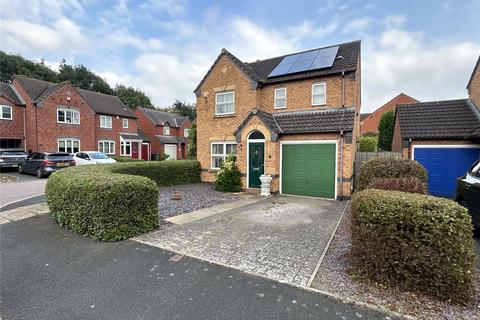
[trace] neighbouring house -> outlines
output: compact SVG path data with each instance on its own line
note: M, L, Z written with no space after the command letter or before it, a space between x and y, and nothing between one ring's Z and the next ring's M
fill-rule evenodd
M360 40L248 63L241 61L228 51L223 49L194 92L197 98L197 159L201 162L202 180L212 182L226 155L235 152L242 177L243 188L250 189L260 188L260 175L265 174L272 176L271 192L342 199L350 197L357 136L359 128L360 92L361 75L360 70Z
M467 86L469 99L425 102L413 104L399 105L396 113L394 133L391 150L403 153L403 157L418 161L424 165L428 171L429 191L433 195L453 198L455 193L456 179L464 174L475 161L480 158L480 73L478 61Z
M151 152L151 159L156 160L163 159L166 155L168 160L187 159L188 133L193 124L189 118L175 114L153 109L138 107L135 111L135 115L138 119L138 124L143 134L150 140Z
M402 104L413 104L418 102L417 100L403 93L401 93L395 97L376 110L372 113L365 113L360 115L360 132L362 136L369 133L378 134L378 126L381 118L384 113L391 111L395 112L397 105Z
M10 83L0 82L0 148L24 148L26 132L25 119L25 103L14 87Z
M110 155L123 156L137 158L141 156L139 150L142 140L137 131L136 117L116 96L75 88L70 82L54 83L15 75L12 82L12 86L25 103L25 121L26 127L24 148L29 152L65 152L74 153L80 151L98 150Z

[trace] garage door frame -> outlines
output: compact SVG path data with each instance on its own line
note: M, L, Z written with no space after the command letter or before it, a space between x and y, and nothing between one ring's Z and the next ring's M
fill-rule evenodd
M415 149L463 149L472 148L470 149L476 148L480 148L480 144L459 144L439 145L424 145L421 144L417 145L412 145L411 157L410 158L411 160L415 160Z
M280 141L280 159L279 182L279 190L280 194L283 194L282 184L283 162L283 145L288 144L335 144L335 166L334 197L333 199L327 198L324 199L337 200L338 182L337 178L338 168L338 140L287 140L285 141Z

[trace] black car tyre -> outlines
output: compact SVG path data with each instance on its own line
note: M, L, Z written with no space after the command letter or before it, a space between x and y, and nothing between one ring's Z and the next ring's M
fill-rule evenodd
M38 170L37 168L36 175L38 178L43 178L44 175L41 168L39 168Z
M18 172L21 174L25 173L24 172L23 168L20 164L18 167Z

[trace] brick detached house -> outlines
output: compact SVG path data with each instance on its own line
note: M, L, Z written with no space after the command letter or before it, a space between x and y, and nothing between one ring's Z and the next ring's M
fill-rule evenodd
M391 111L395 112L397 104L413 104L418 102L417 100L403 93L401 93L395 97L376 110L372 113L362 114L360 116L360 134L363 135L370 133L378 134L378 126L381 118L384 113Z
M242 62L227 50L223 49L194 92L197 98L197 159L201 162L202 181L214 181L216 172L227 155L234 152L237 157L237 163L242 173L242 184L245 189L260 188L260 174L272 175L271 192L342 199L350 196L357 135L359 131L360 87L361 82L360 63L360 40L248 63Z
M480 73L478 60L467 87L469 99L425 102L413 104L398 105L396 114L392 150L403 153L403 157L416 160L423 164L428 171L429 185L429 192L434 195L452 198L455 193L456 179L465 173L475 160L480 159Z
M24 148L29 152L65 152L74 153L80 151L98 150L110 155L117 155L140 158L139 150L142 139L137 133L136 117L117 97L73 87L70 82L54 83L15 75L11 84L23 101L25 106L25 122L26 126Z
M24 148L26 132L25 119L25 103L14 87L10 83L0 82L0 148Z
M174 114L158 110L138 107L135 111L135 115L138 119L138 124L143 134L150 140L151 150L151 159L159 159L168 154L168 160L187 159L188 133L193 124L188 117L184 117Z

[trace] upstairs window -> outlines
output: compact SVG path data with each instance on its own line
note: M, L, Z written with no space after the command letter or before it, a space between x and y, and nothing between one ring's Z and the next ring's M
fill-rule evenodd
M62 108L58 108L57 111L57 123L74 124L80 124L80 111L73 109Z
M312 86L312 104L313 106L320 105L325 105L326 103L326 83L314 83Z
M164 126L163 129L163 135L170 135L170 127L166 126Z
M100 118L100 127L103 128L112 128L112 118L111 116L107 116L101 115Z
M124 118L123 121L123 128L128 128L129 126L128 119Z
M190 129L184 129L184 137L188 138L189 136Z
M7 120L13 120L12 107L10 106L5 105L1 105L0 108L0 119Z
M216 93L215 98L215 115L230 115L235 113L234 93L235 92L232 91L228 92L224 92Z
M277 109L281 109L286 108L286 100L287 92L286 88L276 88L274 94L274 108Z

